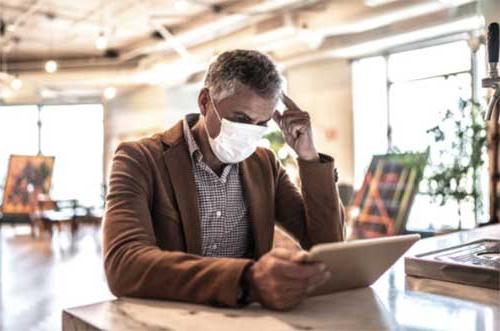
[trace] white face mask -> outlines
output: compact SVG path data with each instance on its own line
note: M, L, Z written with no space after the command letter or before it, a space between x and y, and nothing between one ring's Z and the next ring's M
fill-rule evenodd
M234 122L221 118L213 103L212 98L210 97L213 107L218 118L221 123L221 127L219 135L213 139L209 134L205 122L205 128L212 151L219 160L224 163L238 163L244 160L254 153L257 147L257 143L263 136L267 130L267 127L255 125Z

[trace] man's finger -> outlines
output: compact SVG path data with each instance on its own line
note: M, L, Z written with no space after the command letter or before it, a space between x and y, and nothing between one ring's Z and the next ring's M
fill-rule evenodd
M317 265L320 270L325 270L327 266L323 263L315 261L311 261L310 254L306 251L302 250L298 251L291 250L284 248L281 247L272 249L270 252L271 255L280 259L293 262L302 264L305 263L313 265Z
M275 268L276 275L284 277L290 279L303 281L308 280L312 277L319 273L322 273L324 269L324 265L316 264L298 263L290 261L283 260L279 260L276 263L276 270Z
M290 125L289 124L288 129L289 133L293 139L297 139L300 135L305 133L307 130L307 124L298 123L294 123Z
M310 117L308 113L306 112L293 112L287 111L281 115L281 121L284 122L296 119L297 120L303 120L310 121Z
M281 118L281 122L283 126L290 126L291 122L301 121L307 124L311 123L310 122L310 119L308 115L304 115L308 113L304 113L306 112L299 113L295 112L296 113L285 115L284 114Z
M293 251L285 249L286 248L276 248L274 249L273 249L268 253L272 256L286 261L290 260L292 256L294 253Z
M322 271L322 272L315 274L313 277L309 278L309 286L316 285L320 285L327 281L331 276L331 272L329 271Z
M288 261L297 262L306 262L309 258L309 253L306 251L301 250L299 251L291 250L284 248L280 247L278 248L274 248L274 249L270 251L270 254L275 257Z
M302 112L302 111L295 103L295 102L284 93L282 93L281 96L282 101L289 110Z
M295 128L293 127L298 126L302 127L302 126L306 127L310 124L309 123L308 119L299 118L295 118L291 117L293 118L285 118L281 121L284 125L286 127L290 129Z
M282 123L283 115L278 111L276 109L272 115L273 120L277 123L280 128L282 127Z
M304 111L300 111L300 112L287 109L282 114L282 116L286 117L293 116L291 117L305 118L309 118L309 113Z
M303 250L295 253L291 258L292 261L297 263L306 262L310 259L309 254L307 251L303 251Z
M331 272L327 272L321 275L323 276L320 279L310 280L310 282L306 290L307 294L309 294L318 288L329 280L331 276Z

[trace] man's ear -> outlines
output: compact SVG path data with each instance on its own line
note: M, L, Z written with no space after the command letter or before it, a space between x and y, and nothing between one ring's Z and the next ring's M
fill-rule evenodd
M200 112L203 116L206 116L208 110L209 98L209 92L207 88L202 88L199 93L198 100L198 104Z

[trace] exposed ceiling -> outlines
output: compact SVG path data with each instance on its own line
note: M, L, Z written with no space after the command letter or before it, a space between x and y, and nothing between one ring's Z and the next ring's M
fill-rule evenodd
M58 58L79 58L91 56L103 56L103 51L96 50L95 41L101 32L109 39L108 48L122 50L132 48L134 44L145 39L154 38L152 34L154 29L151 25L151 20L170 29L177 27L209 11L214 6L222 6L235 1L221 0L191 1L139 0L92 0L78 1L56 0L0 0L0 17L6 25L4 38L1 43L4 47L8 43L12 49L9 57L16 60L32 60L54 56Z
M0 0L0 44L4 67L9 74L0 74L0 91L4 100L12 98L12 103L23 99L23 95L72 95L76 98L93 97L100 94L103 88L110 85L126 88L148 83L179 84L203 69L214 54L229 48L254 48L266 52L284 64L295 64L307 59L314 59L322 56L349 57L348 47L390 34L396 34L438 24L457 23L454 33L472 30L459 21L476 15L475 0L93 0L79 1L57 0ZM10 93L9 83L18 74L24 81L23 92ZM44 72L44 62L50 59L57 59L60 70L52 75ZM103 49L96 49L96 41L100 35L106 43Z
M102 34L107 40L106 49L112 51L116 56L130 60L149 51L155 50L152 46L158 44L170 35L184 34L184 48L203 37L203 33L223 33L224 28L235 29L239 22L244 22L243 26L282 11L321 2L317 0L269 0L265 1L205 0L96 0L77 1L57 0L0 0L0 19L3 25L3 33L0 39L0 46L8 52L8 61L12 63L30 62L52 58L61 60L99 58L106 56L106 50L96 49L96 39ZM214 32L204 23L219 21L227 21L227 27L214 25ZM200 25L205 31L195 29Z

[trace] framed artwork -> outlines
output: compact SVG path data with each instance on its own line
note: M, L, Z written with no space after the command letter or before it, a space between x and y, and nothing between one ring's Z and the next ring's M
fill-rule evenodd
M33 205L31 200L39 194L48 194L51 186L52 175L55 157L41 156L11 155L9 161L4 193L3 194L2 213L7 214L23 214L30 213Z
M400 234L404 231L409 213L420 182L427 159L427 153L409 153L407 154L391 154L374 156L365 177L361 188L354 197L352 206L358 211L352 221L352 239L370 238Z

